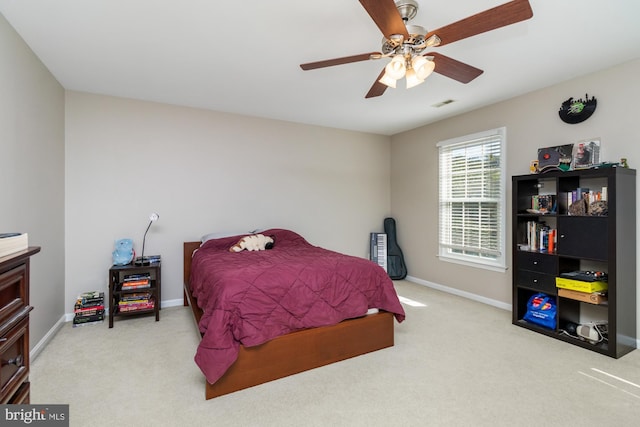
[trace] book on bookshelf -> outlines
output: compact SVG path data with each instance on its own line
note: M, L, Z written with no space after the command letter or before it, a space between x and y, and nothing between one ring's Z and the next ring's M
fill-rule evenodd
M133 293L125 294L120 297L120 301L130 301L143 300L147 300L151 298L152 294L149 292L137 292Z
M557 209L556 196L554 195L535 195L531 197L531 208L534 212L545 213L555 213Z
M28 233L12 233L0 233L0 257L2 257L24 250L28 248Z
M147 310L155 308L155 303L152 299L147 301L134 302L128 303L124 303L124 305L121 301L118 305L118 310L121 312L129 312L143 310Z
M145 260L150 261L148 262L152 264L156 263L160 263L161 261L161 255L148 255L150 256L145 256Z
M134 282L142 280L150 280L151 278L151 274L149 273L135 273L137 274L133 274L125 275L123 279L124 282Z
M551 228L544 223L533 221L528 221L526 225L527 228L526 233L526 248L531 251L536 251L552 253L554 252L557 245L557 235L556 230Z
M139 280L124 281L123 283L123 286L136 286L148 284L150 283L150 280L148 279L141 279Z
M152 286L151 285L150 281L146 280L147 281L127 282L123 282L121 289L124 290L132 290L149 288Z

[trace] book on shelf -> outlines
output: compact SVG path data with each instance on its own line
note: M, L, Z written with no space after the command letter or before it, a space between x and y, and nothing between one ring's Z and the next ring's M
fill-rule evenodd
M133 274L125 275L123 279L124 282L134 282L142 280L150 280L151 278L151 274L149 273L135 273L137 274Z
M133 293L125 294L120 297L120 301L132 301L147 300L151 298L152 294L149 292L143 292L139 293Z
M581 200L586 199L587 203L592 203L598 201L607 201L608 195L608 188L605 186L600 189L600 191L595 190L591 190L585 187L579 187L572 191L567 192L562 194L564 198L565 196L567 206L569 206L577 201Z
M161 262L161 255L149 255L144 257L146 261L147 261L152 264Z
M146 305L134 306L123 306L119 307L119 312L132 312L145 310L149 310L154 308L154 303L150 303Z
M142 310L146 310L155 308L155 300L147 300L149 301L144 301L129 303L124 303L124 305L121 301L118 305L118 310L121 312L129 312Z
M536 251L554 253L557 242L557 235L556 230L551 228L544 223L533 221L528 221L526 224L526 248L531 251Z
M531 208L534 212L545 213L555 213L557 209L557 201L555 195L535 195L531 197Z
M125 281L123 282L123 286L134 286L145 285L150 283L150 279L146 278L144 279L135 280Z
M8 232L10 233L0 233L0 257L4 257L17 252L28 249L28 234L26 233Z
M123 290L132 290L150 288L151 284L149 280L143 280L145 281L127 282L123 282L121 288Z

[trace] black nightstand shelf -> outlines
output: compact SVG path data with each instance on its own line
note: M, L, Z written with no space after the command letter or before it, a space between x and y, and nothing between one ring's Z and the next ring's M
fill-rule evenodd
M128 316L155 313L155 320L159 322L159 314L161 302L161 262L143 266L139 265L130 264L122 266L112 266L109 271L109 328L113 328L114 318L118 316ZM135 294L148 294L148 300L153 302L153 307L148 308L144 308L144 303L140 309L133 303L126 311L120 303L130 299L136 299ZM126 289L127 280L134 277L147 278L149 286L140 288Z

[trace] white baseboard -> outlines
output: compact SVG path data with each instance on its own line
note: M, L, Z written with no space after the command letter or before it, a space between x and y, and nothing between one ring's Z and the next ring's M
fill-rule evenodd
M512 305L499 301L480 296L475 294L427 281L407 275L406 280L411 282L441 291L459 296L479 302L498 308L503 309L508 311L512 311ZM631 345L634 339L626 336L625 345ZM640 349L640 337L635 339L635 347Z
M74 313L67 313L62 316L36 345L30 351L29 356L31 360L35 360L35 359L49 342L62 327L66 323L72 321L74 317ZM161 308L180 306L182 306L184 301L183 299L175 299L161 302ZM108 307L106 307L105 312L108 316Z
M184 299L182 298L178 299L171 300L161 302L161 307L163 308L168 307L183 306L184 304Z
M66 315L60 318L54 325L36 345L31 349L29 353L29 357L31 361L35 360L40 353L53 338L60 328L61 329L66 321Z
M421 285L441 291L459 296L485 304L498 308L510 311L512 310L512 305L496 300L484 297L479 295L453 288L416 278L408 275L405 280Z

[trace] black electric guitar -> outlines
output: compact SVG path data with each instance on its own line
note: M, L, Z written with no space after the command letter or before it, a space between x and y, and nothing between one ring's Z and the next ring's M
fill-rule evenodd
M394 280L399 280L404 279L407 275L407 270L402 251L400 247L398 246L396 236L396 224L394 218L385 218L384 223L384 229L387 236L387 271L390 278Z

